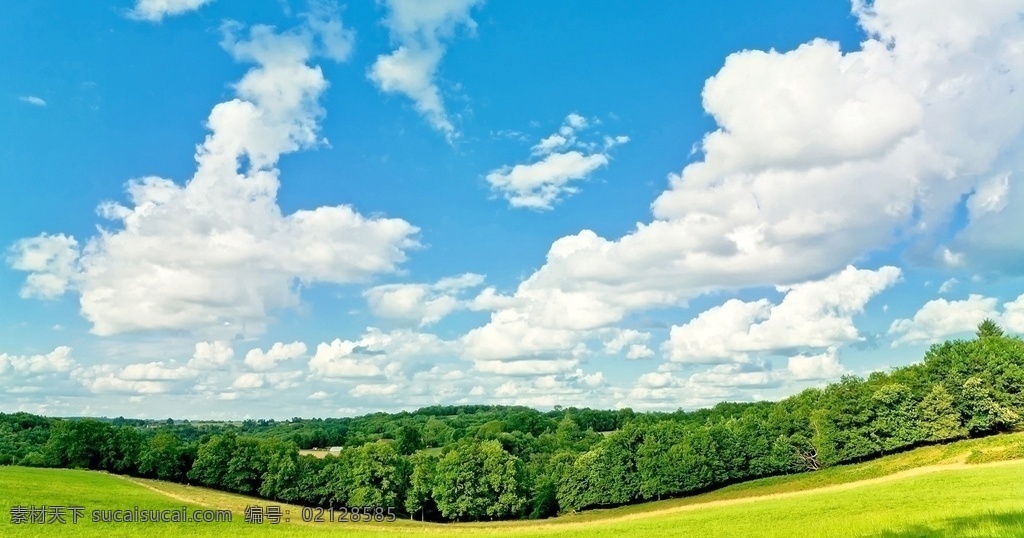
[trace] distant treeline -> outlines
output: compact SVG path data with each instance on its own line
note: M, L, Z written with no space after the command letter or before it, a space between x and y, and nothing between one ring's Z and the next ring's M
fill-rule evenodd
M114 419L54 419L22 413L0 414L0 464L82 468L202 485L277 501L313 506L392 506L417 519L444 521L549 517L558 513L690 494L753 478L809 471L846 462L860 461L924 444L998 433L1017 425L1024 410L1024 339L1005 336L997 325L988 320L979 326L977 338L933 345L921 363L871 375L866 379L849 376L822 389L809 389L778 402L726 403L694 412L636 413L630 410L557 409L546 413L522 407L482 406L434 407L394 414L379 413L356 418L224 423ZM321 458L299 454L299 448L343 446L340 455Z

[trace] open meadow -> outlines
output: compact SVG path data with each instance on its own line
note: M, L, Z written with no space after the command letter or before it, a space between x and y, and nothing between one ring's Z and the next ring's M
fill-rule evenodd
M392 523L304 523L298 506L280 505L289 522L256 524L244 522L247 505L269 506L275 503L208 489L150 480L127 478L93 471L0 467L0 523L4 536L206 536L280 535L285 536L336 536L342 528L345 536L528 536L535 537L615 536L619 535L729 537L756 536L867 536L890 537L947 536L1024 536L1024 440L1024 433L1017 433L922 448L857 465L840 466L813 473L765 479L732 486L701 495L568 515L548 520L461 524L433 524L399 520ZM91 510L135 508L231 510L233 517L231 523L107 523L90 521ZM77 523L11 524L12 506L84 506L84 518Z

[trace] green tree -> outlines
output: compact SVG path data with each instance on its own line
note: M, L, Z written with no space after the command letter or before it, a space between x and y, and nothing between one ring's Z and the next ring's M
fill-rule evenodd
M298 450L294 445L274 441L265 442L261 448L264 452L267 463L267 470L263 475L259 493L262 497L288 502L295 502L300 501Z
M227 464L227 471L224 477L224 488L246 494L256 493L261 489L262 479L268 468L268 455L262 450L260 441L255 438L244 436L236 439L235 450Z
M678 423L670 421L663 421L649 426L646 430L643 442L638 450L637 459L637 468L639 475L639 495L645 499L660 499L664 496L678 492L682 477L678 473L679 468L678 463L673 457L672 448L681 442L683 437L683 429Z
M175 433L169 431L160 431L150 438L140 455L139 470L142 475L162 480L175 481L183 481L187 474L185 463L186 448Z
M910 389L906 386L899 383L888 383L878 388L872 395L875 405L874 432L876 441L883 451L893 451L910 446L924 439L926 435L921 431L917 404Z
M965 381L962 388L963 408L965 414L967 430L973 435L990 433L1004 429L1018 422L1020 417L1011 409L998 404L994 399L990 388L978 377L972 376Z
M209 487L224 489L230 489L226 477L228 472L229 464L237 449L237 437L233 432L213 436L206 442L199 445L196 460L187 475L190 480Z
M966 437L968 431L962 425L960 415L954 407L954 399L942 384L935 384L919 405L919 415L922 432L926 440L933 441L944 441Z
M987 318L979 324L976 334L976 336L980 339L992 337L1003 337L1004 333L1001 327L996 322Z
M427 513L435 511L437 506L433 500L432 493L434 486L434 476L437 468L438 458L428 453L421 452L413 455L410 459L412 470L410 475L409 486L406 494L405 507L412 519L418 511L421 521L425 521Z
M481 479L483 464L483 454L478 443L466 443L447 452L437 464L432 495L443 517L450 520L461 521L467 519L478 519L486 513L488 504L486 485Z
M410 455L423 448L423 439L419 430L413 426L407 425L403 425L400 429L395 442L396 448L399 453L403 455Z
M506 451L498 441L484 442L481 446L484 457L481 477L487 486L488 496L488 504L485 510L486 515L495 518L502 518L519 516L523 512L527 501L524 489L524 467L520 459Z
M352 486L349 502L354 506L398 506L404 497L405 483L405 466L402 458L390 443L383 441L363 445L365 446L353 451L351 472Z
M466 443L448 452L437 464L433 492L433 497L444 518L458 520L488 518L501 518L519 515L525 508L524 467L520 459L504 450L497 440Z
M425 447L439 447L444 446L452 442L454 437L454 429L443 421L431 416L424 425L422 434Z

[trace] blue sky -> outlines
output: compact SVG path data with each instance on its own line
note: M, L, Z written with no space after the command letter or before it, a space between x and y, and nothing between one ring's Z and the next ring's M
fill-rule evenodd
M109 3L21 2L0 7L0 45L7 70L0 84L0 165L3 263L0 267L0 409L50 414L206 418L332 416L442 404L479 403L672 409L780 397L839 378L918 361L931 342L969 335L980 320L993 317L1012 333L1024 332L1024 197L1021 193L1024 61L1024 2L1000 0L981 9L956 3L741 1L728 4L600 2L583 9L576 3L395 0L349 3L291 1L141 0Z

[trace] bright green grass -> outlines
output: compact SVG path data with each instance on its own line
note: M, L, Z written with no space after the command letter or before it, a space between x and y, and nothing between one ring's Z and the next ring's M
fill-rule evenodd
M1024 537L1024 460L984 465L955 465L959 462L1004 460L1024 455L1024 432L921 449L857 465L840 467L810 474L760 480L693 497L590 512L545 521L439 525L400 521L389 524L347 523L299 524L298 508L291 507L292 524L254 525L243 523L243 509L248 503L270 504L221 492L153 481L133 481L97 472L0 467L0 536L215 536L219 537L263 535L298 536L379 536L383 535L478 536L692 536L840 537L847 536L905 537L930 536ZM89 523L90 510L140 507L176 509L186 504L172 496L190 499L190 509L202 507L233 510L233 523ZM10 506L17 505L85 505L87 520L74 525L10 525ZM935 464L954 464L948 469L861 483L853 483ZM706 506L688 506L713 501L724 502ZM777 495L750 501L749 497ZM160 493L146 489L143 485L158 488Z

